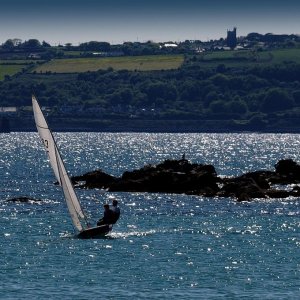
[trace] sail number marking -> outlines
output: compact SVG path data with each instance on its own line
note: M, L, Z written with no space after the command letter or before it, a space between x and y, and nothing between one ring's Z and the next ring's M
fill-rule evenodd
M44 139L43 138L43 142L47 150L49 148L49 144L48 140Z

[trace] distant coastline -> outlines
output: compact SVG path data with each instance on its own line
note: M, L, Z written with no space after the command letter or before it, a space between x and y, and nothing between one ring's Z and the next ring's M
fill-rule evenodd
M35 131L31 103L31 94L35 93L53 129L57 131L139 132L300 132L300 36L250 33L245 37L237 38L235 28L227 38L209 42L187 41L180 43L125 43L117 47L103 42L88 42L75 47L71 45L52 47L48 44L37 40L30 40L23 43L9 40L0 47L0 119L8 119L0 125L2 131Z
M269 133L300 133L300 126L297 126L292 122L284 127L274 126L262 127L255 125L233 123L235 121L219 120L144 120L82 120L50 118L49 124L54 132L137 132L160 133L242 133L246 132ZM4 127L0 127L0 132L35 132L36 128L32 119L27 119L23 120L19 118L10 119L8 124Z

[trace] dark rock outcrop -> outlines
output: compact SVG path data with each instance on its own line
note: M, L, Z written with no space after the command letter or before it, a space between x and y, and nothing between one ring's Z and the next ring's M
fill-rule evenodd
M10 198L12 199L7 199L6 202L28 203L39 203L43 200L38 199L34 199L29 197L23 196L19 196L21 197Z
M275 166L275 171L278 177L278 181L274 180L273 179L273 183L284 184L299 183L300 181L300 165L299 165L291 159L286 159L284 160L280 160Z
M84 174L84 175L72 177L72 181L75 186L78 185L78 186L90 189L95 188L101 188L105 189L112 185L117 179L115 177L105 173L101 170L94 170L96 171L89 172ZM84 182L82 186L80 182Z
M121 177L115 177L107 174L99 170L87 173L81 176L73 177L72 182L81 183L77 185L84 188L102 188L111 191L140 192L173 193L181 193L206 196L211 197L217 196L224 197L233 197L240 201L248 201L254 198L285 198L291 196L296 197L300 197L300 187L295 187L290 192L286 189L280 190L274 188L273 184L282 185L300 183L300 165L290 159L284 160L280 160L275 166L275 171L262 170L246 173L240 176L231 178L224 178L218 177L215 168L211 165L193 164L184 158L180 160L167 160L157 165L147 165L138 170L128 171L124 172Z
M167 160L160 164L152 166L153 165L148 165L141 169L129 172L125 172L122 177L114 182L109 188L110 191L153 192L176 193L198 194L201 190L201 194L208 192L211 194L215 194L218 192L219 188L217 184L220 179L218 178L214 167L210 165L205 165L191 164L186 160Z
M221 190L218 194L218 196L227 197L234 197L242 201L245 199L258 198L265 198L266 196L263 189L261 188L253 178L243 178L239 177L239 178L228 179L224 180L224 185Z

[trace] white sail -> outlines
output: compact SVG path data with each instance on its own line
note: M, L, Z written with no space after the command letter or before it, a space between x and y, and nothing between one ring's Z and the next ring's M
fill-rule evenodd
M33 106L34 116L37 128L40 136L46 149L50 162L56 177L59 183L62 187L66 202L74 225L79 231L83 231L83 227L81 221L85 219L85 217L76 194L70 179L68 175L64 165L55 141L51 131L48 126L43 114L35 97L32 95L32 100Z
M34 116L35 121L38 132L41 138L46 150L48 157L56 178L61 185L60 181L60 177L58 171L57 156L56 158L55 151L55 143L52 134L51 130L50 130L35 96L32 96L32 100Z
M55 151L58 158L58 170L61 184L65 198L74 226L80 231L84 230L83 229L80 219L80 218L84 219L84 216L77 197L72 184L66 171L64 165L59 161L61 161L59 152L58 151L57 147L55 147Z

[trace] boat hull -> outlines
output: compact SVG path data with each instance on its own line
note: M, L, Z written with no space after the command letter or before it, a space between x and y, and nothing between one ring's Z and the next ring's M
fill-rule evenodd
M103 225L95 227L86 229L81 231L77 236L79 238L83 239L87 239L100 238L105 236L112 230L112 226L110 225Z

